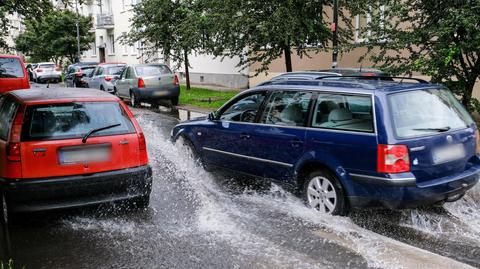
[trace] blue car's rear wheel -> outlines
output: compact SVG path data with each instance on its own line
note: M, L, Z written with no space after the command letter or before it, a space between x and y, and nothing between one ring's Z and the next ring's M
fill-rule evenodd
M347 212L347 208L343 188L336 178L336 177L325 171L319 170L320 171L315 171L308 174L304 182L303 195L305 201L308 206L317 211L325 214L338 215L345 215Z

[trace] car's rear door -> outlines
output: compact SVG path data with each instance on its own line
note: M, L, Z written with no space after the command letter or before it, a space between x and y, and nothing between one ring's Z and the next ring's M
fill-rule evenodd
M8 161L8 153L7 148L14 118L19 107L20 107L18 103L16 103L12 97L4 96L0 96L0 177L7 178L11 178L18 177L21 173L20 169L13 169L18 167L18 163L16 162L13 164L7 165Z
M85 174L116 170L137 166L141 163L138 136L132 123L123 108L118 102L75 102L56 104L32 105L27 107L22 132L21 157L23 178L45 178ZM102 131L95 132L86 140L82 139L88 132L100 128L107 128Z
M249 138L245 140L245 147L249 148L249 156L256 158L252 160L252 164L256 166L256 175L281 180L287 180L292 178L291 175L294 166L304 153L305 143L306 128L312 96L312 92L296 91L275 91L270 96L265 106L260 122L249 134Z

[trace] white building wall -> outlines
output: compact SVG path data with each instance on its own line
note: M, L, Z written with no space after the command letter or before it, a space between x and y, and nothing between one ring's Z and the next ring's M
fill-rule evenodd
M98 0L94 0L91 5L81 5L79 11L82 15L94 17L94 28L96 39L95 43L90 50L83 53L82 57L82 61L101 62L101 50L105 47L105 62L123 62L128 64L143 63L149 60L142 53L140 41L132 46L121 44L119 38L130 30L130 19L133 15L132 8L139 0L101 0L102 6L98 6ZM215 59L211 55L193 54L189 56L191 70L190 68L192 84L217 86L231 88L248 88L248 69L241 72L236 66L239 60L234 58L225 58L223 61L219 58ZM114 25L106 29L98 26L97 15L100 14L112 14ZM157 62L163 62L163 58L160 52ZM184 73L184 67L182 66L177 72ZM113 44L115 49L113 50L111 35L115 39ZM174 62L171 67L175 66Z

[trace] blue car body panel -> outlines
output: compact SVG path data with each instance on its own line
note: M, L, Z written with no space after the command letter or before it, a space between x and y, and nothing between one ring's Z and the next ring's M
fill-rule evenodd
M313 128L310 124L306 126L284 126L259 123L259 117L252 123L237 122L215 119L215 116L180 123L172 131L173 142L182 136L192 142L206 164L265 178L272 179L299 189L302 183L299 175L305 167L317 167L328 170L338 178L352 207L364 207L377 206L393 208L411 207L444 201L455 195L461 195L477 183L480 170L480 160L476 153L475 123L468 127L437 134L405 139L397 137L392 121L392 115L388 101L388 94L425 89L442 89L441 85L410 83L399 83L391 81L360 81L319 81L316 86L311 83L288 83L281 85L262 86L243 92L226 104L224 108L237 101L242 96L261 91L271 92L280 91L308 91L316 93L335 93L368 96L372 98L374 131L370 133ZM402 144L408 146L411 168L409 172L394 174L377 173L377 148L379 144L392 145ZM432 164L432 149L454 143L465 144L465 158L442 164ZM450 141L445 139L448 134Z

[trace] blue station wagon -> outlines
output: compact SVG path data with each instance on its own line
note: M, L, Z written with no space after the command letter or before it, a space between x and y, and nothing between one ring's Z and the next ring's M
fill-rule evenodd
M477 149L478 133L476 125L466 110L445 86L426 83L411 83L380 80L364 80L349 78L332 80L327 78L314 81L290 81L258 87L241 93L207 117L180 123L172 131L172 140L176 142L180 138L190 147L195 157L207 168L215 168L272 180L294 188L300 192L307 205L323 213L342 215L352 208L378 207L395 208L408 208L456 201L478 182L480 170L480 162Z

